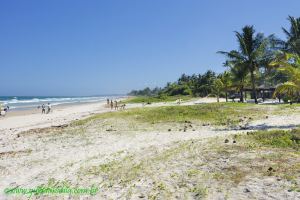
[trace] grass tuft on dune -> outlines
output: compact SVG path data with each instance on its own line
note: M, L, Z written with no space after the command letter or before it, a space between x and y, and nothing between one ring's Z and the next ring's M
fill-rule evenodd
M129 155L120 160L111 162L82 169L81 177L88 175L98 177L102 177L103 182L101 184L103 190L108 190L111 188L127 188L124 192L130 196L132 191L128 188L132 188L136 194L136 186L145 187L145 194L150 200L153 196L157 198L173 198L177 195L184 194L192 198L198 197L204 198L222 191L224 193L235 191L237 187L242 187L243 183L251 183L253 177L259 176L262 179L277 179L276 184L282 179L290 182L285 186L291 191L300 191L297 183L299 167L299 153L297 150L299 143L295 142L295 137L299 137L300 129L285 131L257 131L250 134L243 134L227 136L229 143L224 143L225 137L217 137L209 139L205 141L196 139L174 143L170 146L164 149L145 149L145 152Z
M123 103L150 103L165 102L169 102L176 101L178 99L182 99L184 101L190 100L194 97L186 95L182 95L170 96L163 95L161 96L138 96L127 99L128 100L123 101Z
M251 133L249 137L253 139L256 142L262 145L270 147L285 148L287 148L300 149L300 129L295 129L291 130L287 130L289 131L281 130L263 131L259 131Z
M127 110L120 112L114 112L99 114L83 120L76 121L75 124L77 125L81 125L85 124L94 120L112 118L119 119L117 118L132 120L138 122L157 123L178 122L193 121L209 123L211 125L235 125L241 122L246 122L250 120L262 118L275 113L283 111L288 108L281 109L281 107L268 106L264 105L243 104L239 103L211 103L209 104L190 105L184 106L168 106L154 107L136 108Z

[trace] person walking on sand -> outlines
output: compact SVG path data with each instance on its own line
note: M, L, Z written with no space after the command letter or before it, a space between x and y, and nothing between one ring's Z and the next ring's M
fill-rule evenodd
M51 110L51 105L52 104L48 103L47 108L47 114L49 114Z
M45 114L45 104L42 104L41 108L42 106L42 114Z
M107 106L111 105L110 104L110 101L107 97Z
M113 108L113 103L112 99L110 103L111 109L112 111Z
M115 99L115 110L119 109L118 108L118 103Z

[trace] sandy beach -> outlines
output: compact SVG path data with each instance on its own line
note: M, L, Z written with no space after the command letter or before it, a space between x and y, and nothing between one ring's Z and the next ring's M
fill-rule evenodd
M1 71L0 94L0 200L191 200L300 200L300 0L282 1L120 1L17 1L0 1L0 65Z
M54 181L59 184L65 181L73 186L89 187L92 183L99 184L100 190L96 196L86 196L87 199L126 199L126 195L130 195L131 200L150 197L153 191L149 189L157 187L160 177L170 176L167 171L172 168L174 172L181 174L176 170L189 170L209 158L203 157L193 161L186 160L185 153L178 155L174 161L166 161L170 167L155 156L165 156L165 151L176 152L187 144L197 144L197 152L210 150L207 156L214 157L216 145L222 148L224 137L230 138L234 135L263 128L274 129L289 129L299 126L300 114L299 108L292 113L271 116L263 119L250 121L248 125L248 130L241 130L229 129L195 122L177 123L166 123L155 125L134 122L125 118L117 118L108 117L85 124L71 126L67 124L93 116L97 113L104 113L111 112L111 108L106 108L105 103L88 103L90 104L77 105L55 108L52 113L44 115L30 111L9 116L0 119L0 128L1 132L0 143L1 147L0 158L1 162L0 169L0 187L1 191L8 187L34 188L40 185L49 184ZM268 193L268 198L283 199L294 199L296 192L281 191L276 196L272 195L279 191L281 187L290 187L291 183L275 181L276 178L271 177L267 179L247 179L238 186L233 187L227 191L231 194L232 199L263 198ZM143 109L148 107L148 109L174 106L199 105L209 104L215 102L214 98L188 100L179 105L175 102L157 103L145 106L141 104L132 104L127 107L128 111L136 108ZM210 166L206 166L211 170L216 169L212 165L224 168L230 162L239 163L241 159L255 155L252 153L243 153L233 159L229 158L221 164L218 160L210 161ZM172 196L177 194L181 200L189 192L178 188L178 182L173 182L166 178L165 186L159 186L173 188ZM212 188L208 199L224 198L223 194ZM144 167L139 173L147 173L141 176L133 173L137 173L135 167L136 163L141 163ZM263 191L259 189L260 185L266 184L275 180L273 187L265 187ZM104 169L105 174L99 171L98 165L102 166L116 165L115 167ZM130 185L123 185L119 178L123 180L130 180ZM143 162L152 162L156 165L144 166ZM251 192L246 194L242 191L246 188ZM214 181L208 182L212 185L220 183ZM221 138L213 142L209 138ZM293 162L300 161L298 156ZM59 198L68 199L67 195ZM113 184L112 188L106 184ZM164 193L161 197L167 198ZM262 154L268 154L267 150ZM109 170L113 170L111 175ZM126 111L117 111L121 113Z
M32 129L45 127L58 126L66 124L72 121L84 118L93 114L112 111L107 107L106 102L98 102L96 103L87 103L67 105L61 105L53 107L51 113L47 114L41 114L41 109L34 109L11 111L8 112L5 117L0 117L0 131L6 133L18 133L18 132Z
M92 104L56 107L54 107L52 112L48 114L41 114L41 110L36 109L32 110L20 111L12 111L8 113L5 117L1 117L0 122L0 131L8 131L17 132L34 128L38 128L67 123L73 120L78 119L93 113L97 111L99 112L104 111L104 103L91 103Z

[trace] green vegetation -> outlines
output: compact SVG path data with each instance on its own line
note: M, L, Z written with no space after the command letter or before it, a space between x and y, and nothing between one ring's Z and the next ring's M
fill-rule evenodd
M235 91L239 92L240 102L244 102L244 95L245 97L244 90L245 88L248 83L247 81L248 69L243 65L234 65L231 63L227 61L225 64L226 67L227 65L230 69L230 71L225 71L225 73L227 73L229 77L230 83L229 81L228 87L232 89L233 87L235 90Z
M208 192L208 189L206 187L202 187L204 186L199 184L197 185L189 190L191 191L189 192L195 193L195 195L198 199L202 199L207 196Z
M300 149L300 129L295 129L293 130L286 131L282 130L262 131L255 132L250 134L248 137L251 138L257 143L268 147L268 146L280 148L289 148Z
M274 61L269 65L274 66L279 66L278 70L285 74L289 77L289 81L285 82L277 87L276 89L276 93L280 95L285 95L293 99L293 97L299 98L300 90L300 56L299 56L295 54L283 53L285 54L281 54L277 55L277 60Z
M216 73L210 70L208 70L208 71L202 74L194 74L191 76L185 75L187 74L182 74L181 76L176 82L172 83L169 82L164 88L160 88L158 91L156 87L155 89L151 90L148 88L143 89L138 91L134 90L129 93L129 95L134 95L138 96L142 95L155 96L167 96L188 95L204 97L212 93L213 90L211 86L213 85L214 81L217 77Z
M224 87L224 85L221 79L219 78L215 79L215 80L213 84L213 92L216 94L217 98L217 102L219 102L219 98L222 90Z
M273 178L277 185L293 192L300 191L298 183L300 166L299 161L299 146L300 129L289 131L262 131L250 132L242 134L221 136L223 131L220 131L220 136L207 139L198 139L178 141L160 145L142 145L139 150L131 149L108 153L103 158L101 153L80 166L74 183L89 183L92 179L94 184L100 188L104 194L108 194L112 191L117 191L122 197L133 198L137 194L148 199L173 199L177 196L184 199L191 199L210 198L217 193L233 195L231 192L242 185L247 185L249 180L259 177L258 184L263 184L265 179L269 180ZM292 106L284 105L273 106L237 103L213 103L188 106L147 107L95 115L84 120L78 120L72 125L58 130L63 131L69 131L68 137L72 138L77 137L81 140L86 139L73 133L78 129L84 129L85 134L92 140L96 140L98 136L105 137L115 133L97 129L105 124L114 125L113 129L119 129L115 125L119 123L122 135L116 134L114 138L123 140L125 136L127 141L141 132L137 128L130 129L136 131L132 135L124 135L124 124L133 123L137 126L145 124L152 126L151 122L160 127L165 125L169 122L174 123L170 127L175 130L174 124L188 125L190 121L194 128L197 123L214 125L215 124L229 123L230 125L250 120L249 118L256 119L264 118L268 115L284 112L290 113L299 110L296 104ZM54 180L49 184L62 184ZM49 130L39 130L38 134ZM154 134L160 131L146 133ZM88 135L94 133L96 137ZM169 130L164 127L164 131ZM67 182L63 184L73 184ZM172 137L172 134L166 135ZM284 181L275 181L279 179ZM225 139L229 140L225 143Z
M251 89L251 96L258 104L258 98L265 99L265 94L258 93L260 88L269 89L271 93L277 86L277 93L273 96L281 99L294 101L295 102L300 101L299 70L300 42L300 18L295 18L290 16L288 19L290 23L290 30L283 28L283 31L287 37L286 40L282 40L272 35L265 37L263 33L256 33L254 26L244 26L240 32L236 31L235 33L238 43L238 50L222 51L217 52L226 56L224 66L229 68L224 73L218 74L210 70L202 74L193 74L191 76L184 74L176 81L172 83L167 83L165 87L161 88L154 88L152 91L149 87L142 90L133 90L129 95L139 96L141 95L154 97L153 102L161 96L165 96L188 95L204 97L214 93L218 97L226 97L227 102L228 96L232 98L239 97L242 103L247 95L245 91ZM278 60L277 56L280 51L284 55L290 55L280 63L274 61ZM279 68L270 67L275 64L280 64ZM273 97L269 95L268 98Z
M161 95L159 96L138 96L130 98L127 100L123 101L123 103L145 103L147 104L159 102L170 102L175 101L179 99L182 99L184 101L190 100L194 97L190 96L179 95L173 96Z
M288 17L288 18L290 25L290 30L283 28L283 32L284 32L287 38L287 40L282 42L285 44L284 45L284 51L287 52L291 53L296 54L299 56L300 56L300 18L295 18L291 16Z
M211 125L228 125L226 126L236 125L240 122L245 122L250 120L262 118L266 115L270 115L276 113L287 112L291 109L296 109L296 107L288 108L285 106L276 106L258 105L248 104L226 103L211 103L209 104L203 104L187 106L168 106L154 107L136 108L119 112L115 112L99 114L86 119L80 120L74 122L75 125L83 125L91 121L99 119L109 119L111 118L115 120L120 119L124 120L128 119L128 121L148 123L160 123L177 122L181 123L187 121L193 121L209 123Z
M190 197L198 199L208 198L221 193L226 194L236 187L254 177L260 176L260 180L272 178L288 180L287 190L294 191L300 191L297 181L299 174L297 173L300 169L299 160L299 151L295 148L295 144L290 142L286 142L287 138L294 142L294 136L299 137L300 129L295 130L278 132L276 131L259 131L248 134L243 134L232 136L227 136L229 143L224 143L224 137L215 137L203 142L203 140L192 140L175 143L162 149L151 147L135 154L130 154L118 160L113 160L103 164L82 168L80 178L84 176L95 176L100 178L101 182L101 187L104 191L110 188L123 188L128 189L126 195L129 199L133 193L139 192L135 186L146 188L144 195L150 199L154 199L167 198L171 199L176 196L184 194L186 198ZM251 144L254 142L258 144L254 148ZM275 142L266 142L268 138ZM233 139L236 143L232 143Z
M146 89L140 90L132 90L129 94L129 95L136 96L154 96L158 95L161 90L162 89L157 87L153 89L151 89L148 87L144 88Z
M256 80L255 73L262 64L266 63L266 60L268 44L272 39L271 36L265 38L263 34L255 34L255 30L253 26L246 26L242 28L242 32L235 32L238 42L239 50L233 50L229 52L220 51L219 53L225 54L228 58L227 64L228 63L234 66L242 66L247 69L250 75L250 79L252 91L253 95L254 95L255 103L258 103L257 99Z
M173 148L168 149L164 151L159 154L148 157L144 159L138 159L133 155L129 155L120 160L114 160L107 163L96 166L91 167L83 171L83 175L89 174L92 175L97 175L107 176L107 177L111 184L120 183L123 185L126 185L140 177L142 177L142 173L143 174L148 172L145 170L150 163L159 162L167 160L177 154L182 152L182 150L188 148L188 143L182 143ZM163 185L158 183L158 188L162 189Z

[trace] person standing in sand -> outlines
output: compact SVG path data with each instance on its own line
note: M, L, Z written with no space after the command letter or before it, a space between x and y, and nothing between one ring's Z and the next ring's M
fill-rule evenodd
M110 103L111 109L112 111L113 108L113 103L112 99Z
M45 104L42 104L42 114L45 114Z
M107 97L107 106L109 106L110 102L110 101Z
M115 110L119 109L118 108L118 103L116 99L114 103L115 103Z
M47 113L48 115L51 111L51 105L52 104L48 103L47 108Z

